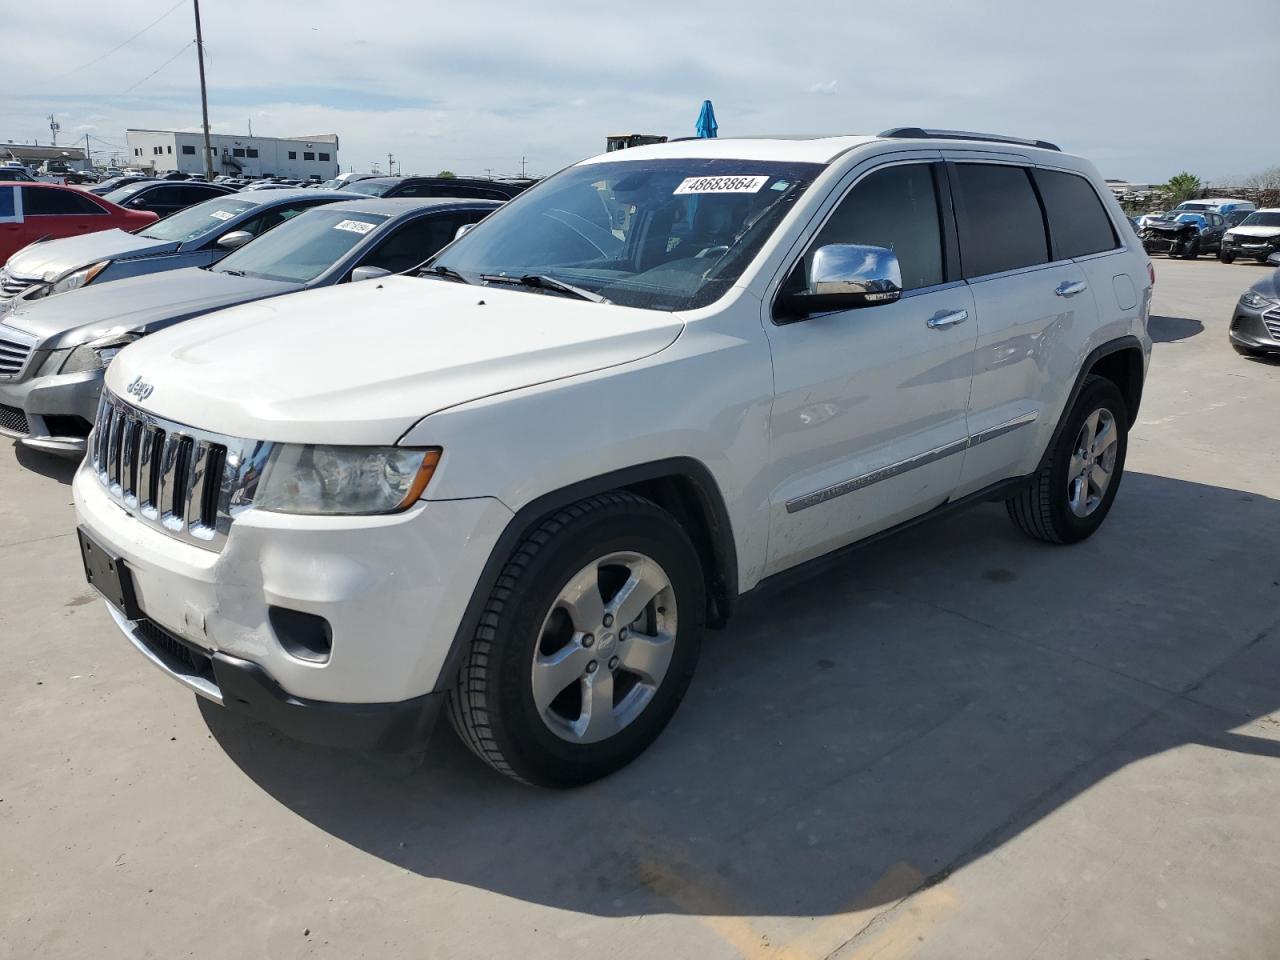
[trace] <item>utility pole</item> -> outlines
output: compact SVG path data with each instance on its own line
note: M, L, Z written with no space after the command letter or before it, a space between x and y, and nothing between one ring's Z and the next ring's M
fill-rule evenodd
M57 123L54 114L50 114L49 119L52 139L50 144L53 146L57 146L57 134L60 128L60 124Z
M202 110L206 180L212 182L214 176L213 171L212 149L210 138L207 101L207 91L204 65L201 23L199 9L199 0L193 0L195 21Z
M526 162L527 158L522 155L521 166L521 175L522 179L526 178Z
M388 176L394 175L393 159L393 155L389 152L387 155L388 163L387 168L387 172Z
M90 138L88 133L86 131L85 138L85 150L84 157L87 168L92 168L93 166L90 156Z

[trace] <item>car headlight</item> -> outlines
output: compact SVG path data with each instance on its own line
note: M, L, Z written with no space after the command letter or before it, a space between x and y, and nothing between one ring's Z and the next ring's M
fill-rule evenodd
M1240 304L1246 307L1254 309L1262 309L1273 305L1275 301L1265 297L1252 290L1248 290L1240 298Z
M105 369L120 351L130 343L138 339L142 335L137 333L126 333L107 336L76 346L70 353L60 372L66 374Z
M53 282L47 291L49 295L67 292L81 287L90 283L110 264L111 260L105 260L64 275Z
M405 510L421 496L433 474L441 454L440 448L414 449L394 447L307 445L283 444L275 447L265 469L265 476L253 501L258 508L284 513L339 515L381 514Z

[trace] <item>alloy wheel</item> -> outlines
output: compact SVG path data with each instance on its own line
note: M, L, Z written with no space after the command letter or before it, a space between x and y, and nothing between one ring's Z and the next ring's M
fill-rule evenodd
M1119 434L1114 414L1108 409L1100 408L1093 411L1082 424L1068 468L1067 493L1072 513L1081 518L1091 515L1103 501L1113 478L1118 450Z

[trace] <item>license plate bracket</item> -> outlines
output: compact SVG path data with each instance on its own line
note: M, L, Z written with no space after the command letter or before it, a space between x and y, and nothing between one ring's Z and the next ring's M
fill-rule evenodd
M130 570L123 561L96 541L83 527L78 527L77 534L87 581L129 620L142 620L144 616L137 602Z

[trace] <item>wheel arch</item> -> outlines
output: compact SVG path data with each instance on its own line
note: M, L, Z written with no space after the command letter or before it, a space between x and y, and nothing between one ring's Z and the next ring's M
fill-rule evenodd
M1130 425L1135 421L1141 401L1145 374L1142 345L1136 336L1126 335L1100 345L1088 354L1081 366L1053 432L1040 460L1040 468L1047 461L1059 440L1061 432L1087 378L1092 375L1102 376L1115 384L1125 399Z
M705 464L692 458L675 457L627 467L576 482L538 497L516 511L495 544L476 583L433 689L438 692L450 688L485 608L486 601L507 560L521 539L551 513L582 499L612 490L626 490L651 500L672 514L691 538L702 562L708 601L707 624L717 628L728 622L738 597L738 569L736 544L727 508L718 484Z

